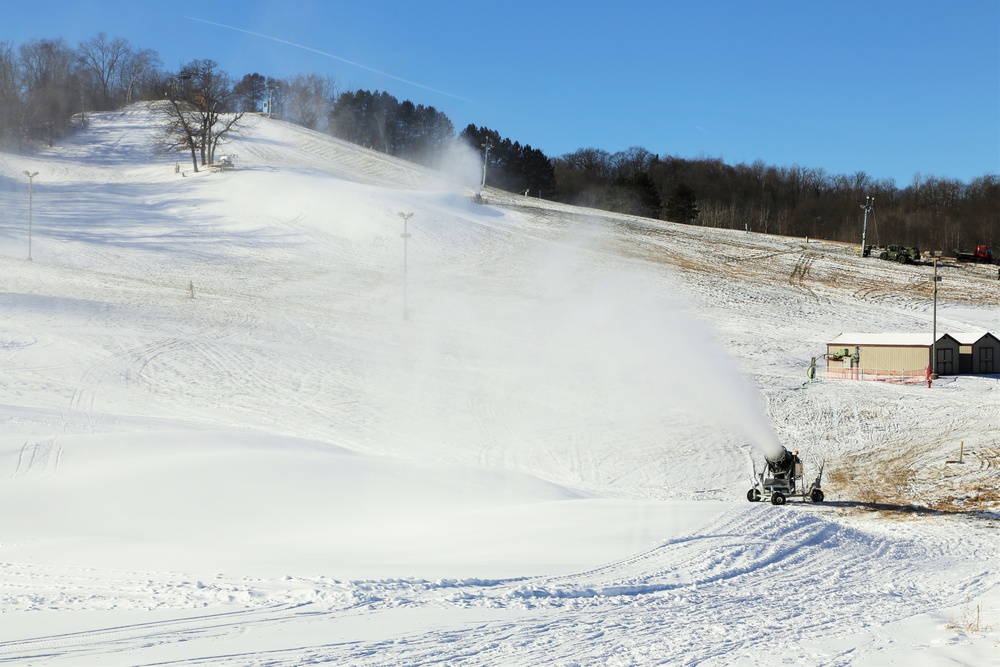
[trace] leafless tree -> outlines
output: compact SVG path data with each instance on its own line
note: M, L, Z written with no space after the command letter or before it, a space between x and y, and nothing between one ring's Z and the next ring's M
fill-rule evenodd
M55 136L66 127L75 110L79 108L79 80L74 69L76 53L68 48L63 40L34 40L19 47L22 90L25 106L26 130L33 139L45 139L51 147Z
M297 75L286 83L283 100L283 118L308 128L318 130L324 130L335 100L336 93L334 80L329 77L322 77L316 74Z
M170 97L167 101L159 104L157 108L161 109L166 119L161 149L167 153L179 150L187 150L190 154L194 171L198 173L198 158L201 132L198 126L198 120L196 112L192 105L186 101Z
M623 151L617 152L610 157L610 162L613 167L615 177L622 178L632 178L638 174L648 172L652 164L658 157L645 148L638 146L634 146Z
M115 84L119 77L120 70L124 61L132 51L128 41L120 37L110 38L102 32L95 37L81 43L78 49L78 59L83 73L91 79L96 99L95 106L97 110L107 110L117 107Z
M0 147L19 148L22 135L23 103L22 99L20 77L17 59L14 48L10 42L0 42Z
M124 104L131 104L143 89L149 90L153 88L153 80L161 61L157 52L150 49L130 49L121 62L118 71L118 76L116 86L118 99Z
M190 151L194 170L198 171L199 161L202 166L213 163L216 150L230 134L237 134L241 128L242 111L234 111L235 97L228 75L218 70L215 62L211 60L196 60L183 67L180 72L170 78L166 93L167 103L160 106L167 118L165 143L167 147L182 148Z

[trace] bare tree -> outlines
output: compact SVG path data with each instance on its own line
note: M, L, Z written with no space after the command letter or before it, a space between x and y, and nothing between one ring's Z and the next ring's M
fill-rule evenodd
M14 49L10 42L0 42L0 102L0 147L19 147L22 135L23 102L18 64Z
M93 82L97 110L114 109L118 102L115 98L115 82L119 77L119 72L123 62L131 51L128 41L120 37L110 39L103 31L95 37L81 43L78 49L78 60L82 70Z
M173 152L179 150L188 150L190 154L194 171L198 173L198 158L201 134L197 124L198 120L196 112L191 103L168 96L168 100L159 106L167 120L164 130L164 136L162 144L163 152Z
M161 106L167 118L165 145L170 147L190 150L194 170L198 172L199 160L202 166L213 163L215 151L230 134L237 134L242 127L241 122L243 111L234 111L235 97L228 75L218 70L215 62L211 60L196 60L183 67L179 73L171 77L166 92L167 104Z
M157 52L150 49L130 49L119 64L116 86L116 96L122 104L130 104L137 99L140 93L144 90L148 91L153 88L153 80L161 61Z
M283 100L283 115L285 119L311 129L318 130L325 130L325 126L332 110L336 95L334 80L329 77L322 77L316 74L297 75L286 83Z
M634 177L638 174L648 172L652 164L657 158L657 156L641 146L634 146L623 151L617 152L610 157L610 162L613 167L616 177L621 178L629 179Z
M78 77L74 71L76 53L68 48L63 40L34 40L19 47L22 90L25 103L25 128L30 138L39 139L44 138L51 147L56 135L61 134L68 125L75 109L79 109L79 101L76 92L80 90Z
M110 38L103 32L88 41L81 43L77 51L81 74L84 78L92 100L92 107L96 110L108 110L132 103L143 88L149 89L152 77L160 63L159 55L154 50L134 48L127 40L119 37Z

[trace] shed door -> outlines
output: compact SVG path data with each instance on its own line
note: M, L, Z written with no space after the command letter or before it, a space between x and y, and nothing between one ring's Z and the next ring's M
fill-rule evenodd
M994 367L994 349L991 347L981 347L979 350L979 374L992 374L995 372Z
M962 345L959 349L959 374L970 374L974 372L973 365L973 349L971 345Z
M950 348L939 348L937 351L937 355L936 372L940 375L954 375L954 350Z

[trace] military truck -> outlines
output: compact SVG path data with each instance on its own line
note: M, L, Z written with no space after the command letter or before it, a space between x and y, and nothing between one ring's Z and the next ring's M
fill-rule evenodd
M863 253L866 256L873 255L883 260L894 261L907 264L915 262L920 260L920 253L918 248L914 247L907 247L895 244L888 245L868 246Z

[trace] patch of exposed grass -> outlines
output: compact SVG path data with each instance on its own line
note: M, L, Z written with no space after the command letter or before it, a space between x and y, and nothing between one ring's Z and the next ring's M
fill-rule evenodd
M919 463L916 453L904 452L888 455L877 453L858 455L837 462L829 468L827 474L828 488L835 489L839 497L856 503L859 508L879 511L968 513L996 511L1000 504L1000 488L995 469L996 461L1000 460L1000 449L993 447L981 452L970 451L964 464L954 462L930 466Z
M983 624L982 615L981 604L976 604L974 608L972 607L971 600L967 599L962 611L961 619L950 618L946 626L947 628L961 634L971 635L989 631L991 627Z
M837 465L829 471L827 478L831 487L836 488L839 494L870 505L911 505L914 500L913 483L916 476L913 456L907 453L881 458L871 454L856 456Z

